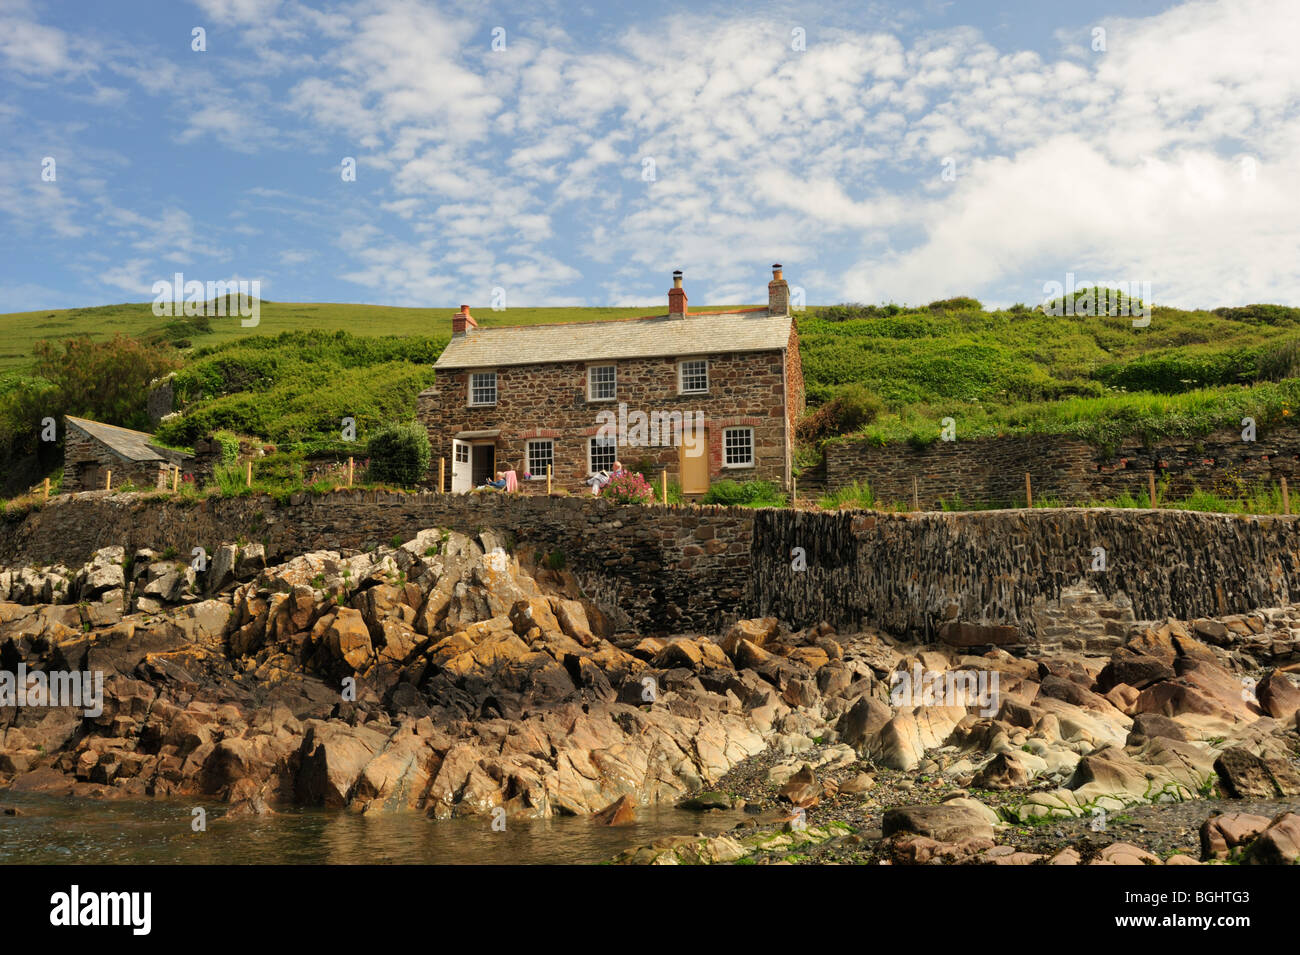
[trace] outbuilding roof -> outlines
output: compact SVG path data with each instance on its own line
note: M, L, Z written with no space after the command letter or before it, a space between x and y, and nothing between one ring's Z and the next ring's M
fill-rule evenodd
M116 454L128 460L137 462L168 460L162 451L149 444L153 435L103 423L71 416L65 416L67 422L77 427L112 450Z
M734 352L776 351L788 347L792 320L789 314L770 315L766 306L754 309L716 313L703 312L689 313L684 317L667 315L593 322L497 327L470 327L464 334L455 334L433 366L438 370L627 358L699 355Z

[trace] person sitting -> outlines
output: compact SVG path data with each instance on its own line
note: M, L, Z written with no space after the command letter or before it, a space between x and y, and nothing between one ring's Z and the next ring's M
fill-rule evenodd
M594 473L586 481L592 488L593 495L598 495L611 480L629 473L623 466L621 462L616 460L612 466L612 470L604 470Z
M484 483L480 488L491 488L499 490L503 490L507 487L507 482L502 472L498 470L495 475L495 479Z

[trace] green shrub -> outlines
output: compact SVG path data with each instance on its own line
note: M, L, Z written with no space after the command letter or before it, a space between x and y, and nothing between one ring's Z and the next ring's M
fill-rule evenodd
M369 459L369 478L375 481L410 487L425 479L431 459L431 450L426 429L416 421L384 426L370 438L367 448Z
M216 443L220 449L220 463L227 465L234 465L238 459L240 448L240 440L237 435L230 431L222 429L215 432L212 436L212 441Z
M968 310L983 311L982 303L971 297L956 297L949 299L932 302L926 307L931 311L957 311Z
M797 423L796 433L799 440L809 444L814 444L828 437L856 432L876 419L884 409L884 404L878 397L861 384L849 384L836 389L836 395Z
M760 480L748 481L743 483L728 479L724 479L713 483L701 499L702 503L730 506L759 507L769 507L784 506L786 499L774 482Z
M825 495L818 500L818 506L824 509L835 510L845 506L866 509L872 508L877 504L874 493L868 481L862 481L840 488Z

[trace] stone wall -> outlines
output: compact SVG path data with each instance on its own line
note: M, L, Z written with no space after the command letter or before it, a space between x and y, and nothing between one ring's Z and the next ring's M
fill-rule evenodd
M512 534L518 553L558 553L587 589L630 628L648 631L718 630L735 617L744 603L754 511L740 508L670 508L615 505L601 499L487 494L480 495L410 494L360 491L295 496L282 505L267 497L217 498L188 503L144 495L91 493L59 496L27 516L0 516L0 566L31 562L78 564L99 548L120 543L130 552L143 546L188 557L200 545L211 555L221 543L263 543L271 561L314 550L366 549L394 538L410 539L420 529L438 526L473 534L488 527Z
M588 491L588 441L599 432L602 412L638 412L702 413L708 436L710 478L761 479L787 484L789 473L785 388L787 373L781 351L708 355L709 392L705 395L678 395L677 359L658 358L498 367L496 406L471 408L467 403L469 370L440 372L436 383L417 398L417 418L428 428L434 461L432 471L436 478L439 458L445 458L448 487L451 468L451 441L458 432L501 430L496 440L496 470L517 470L525 493L545 489L544 475L534 482L522 482L528 439L551 439L554 443L554 485L574 492ZM619 446L618 455L625 467L643 469L652 481L666 468L671 480L680 480L679 449L661 434L656 446ZM723 466L722 428L731 426L753 427L755 467L731 469ZM587 401L587 365L616 364L617 401ZM703 314L687 321L708 321Z
M1064 508L956 513L815 512L771 509L757 512L751 556L753 588L747 610L803 624L824 618L848 625L867 622L895 633L917 633L931 638L948 621L1017 626L1034 639L1043 623L1042 601L1059 603L1063 591L1083 581L1108 598L1124 593L1137 619L1191 618L1286 605L1300 598L1300 517L1247 517L1164 510ZM807 569L795 570L791 554L802 547ZM1092 571L1098 547L1105 551L1105 571Z
M1112 499L1126 492L1145 501L1148 491L1148 472L1155 470L1158 482L1168 482L1163 499L1178 499L1199 488L1234 497L1242 488L1277 481L1284 475L1293 486L1300 473L1300 431L1279 429L1245 443L1238 432L1221 432L1198 439L1160 441L1146 448L1137 438L1122 443L1113 455L1104 455L1088 443L1049 436L962 439L916 448L906 444L875 445L862 441L838 441L827 445L826 480L828 489L835 490L864 480L870 483L878 501L912 503L915 488L921 509L933 509L958 499L966 505L1023 506L1025 502L1025 473L1030 472L1035 499L1075 504Z
M900 634L934 636L946 621L1016 625L1032 638L1060 639L1050 628L1068 625L1069 616L1042 612L1085 584L1130 619L1214 616L1300 602L1300 518L1238 516L1124 509L1054 509L918 514L620 506L589 497L409 494L357 491L295 497L283 505L262 496L184 503L150 495L63 494L30 513L0 515L0 565L82 563L98 548L114 544L189 554L198 545L212 553L220 543L262 542L274 560L316 549L365 549L436 525L471 533L490 527L513 535L516 553L560 553L591 595L606 604L629 627L644 632L717 632L734 618L772 614L797 627L827 620L842 628L867 623ZM1091 570L1099 547L1105 549L1105 571ZM793 548L802 548L806 569L793 567Z

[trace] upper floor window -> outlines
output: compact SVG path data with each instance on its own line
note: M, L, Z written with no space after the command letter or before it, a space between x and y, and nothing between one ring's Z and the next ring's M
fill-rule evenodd
M595 401L612 400L616 398L616 366L612 365L588 366L588 401Z
M680 362L678 366L679 378L679 394L705 393L708 391L708 365L707 360L689 360Z
M496 371L471 373L469 385L469 405L474 406L488 406L497 404L497 375Z

